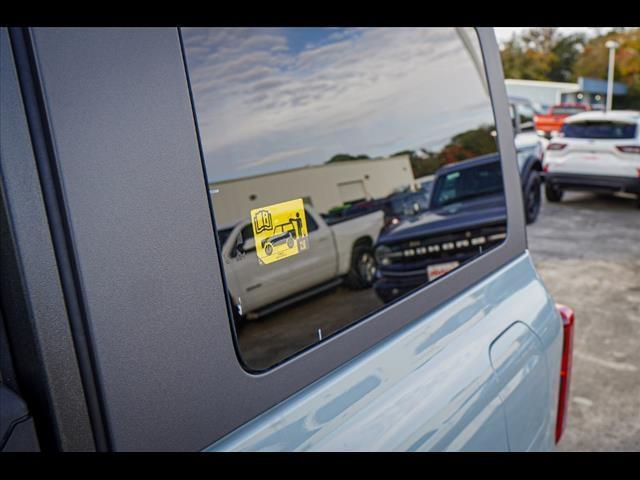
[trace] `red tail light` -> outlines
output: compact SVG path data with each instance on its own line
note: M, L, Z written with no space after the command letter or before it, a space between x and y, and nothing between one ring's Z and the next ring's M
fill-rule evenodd
M549 170L549 164L545 164L543 167L543 170L546 174Z
M622 152L625 153L640 154L640 145L626 145L624 146L616 146L617 149Z
M557 416L555 437L556 443L560 440L565 427L569 400L569 391L571 375L573 350L574 312L568 307L556 303L556 307L562 318L563 324L563 346L560 376L560 381L559 398Z
M564 149L567 145L568 144L558 143L551 143L547 146L547 150L560 150Z

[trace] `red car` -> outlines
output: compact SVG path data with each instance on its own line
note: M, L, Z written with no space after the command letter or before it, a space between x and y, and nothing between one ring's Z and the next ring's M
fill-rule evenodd
M550 139L552 132L560 131L565 118L571 115L591 110L590 105L575 103L560 103L550 108L548 114L536 115L534 117L535 128L539 135L542 135Z

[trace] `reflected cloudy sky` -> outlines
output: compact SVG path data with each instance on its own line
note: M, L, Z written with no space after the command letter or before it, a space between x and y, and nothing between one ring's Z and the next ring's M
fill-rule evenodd
M423 148L433 151L441 148L457 133L494 123L489 99L471 55L455 29L435 28L429 29L257 28L190 28L182 30L209 179L216 181L323 163L337 153L364 154L374 157L386 156L401 150ZM474 30L464 29L472 47L480 59L478 42Z

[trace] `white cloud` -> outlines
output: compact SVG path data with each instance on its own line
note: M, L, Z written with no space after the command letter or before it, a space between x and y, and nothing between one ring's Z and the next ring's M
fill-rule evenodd
M276 29L247 30L231 29L187 29L183 32L207 164L216 175L233 176L235 170L253 168L259 174L274 164L282 164L282 168L325 161L336 153L365 153L373 156L389 154L396 150L426 146L428 140L442 142L450 135L492 121L490 105L467 54L452 29L418 29L394 28L331 32L329 43L309 42L296 55L290 51L284 31ZM485 98L484 108L473 107L479 98ZM449 88L449 92L442 92L443 75Z
M289 158L301 156L311 152L317 149L316 147L305 147L296 149L278 152L264 157L259 158L250 162L242 164L237 169L245 169L256 166L271 163L278 162Z

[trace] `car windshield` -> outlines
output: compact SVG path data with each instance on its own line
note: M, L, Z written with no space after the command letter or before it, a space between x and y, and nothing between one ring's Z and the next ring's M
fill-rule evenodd
M626 139L635 138L636 132L636 125L627 123L604 121L592 121L590 122L571 123L563 125L561 131L564 137L569 138L613 139Z
M586 108L576 107L555 107L553 110L553 114L556 115L571 115L584 112Z
M428 208L428 200L426 192L422 191L414 194L404 196L392 200L391 205L392 212L398 215L412 215Z
M502 175L499 161L478 166L459 170L443 175L437 180L433 195L432 207L435 208L477 197L494 194L503 193Z

